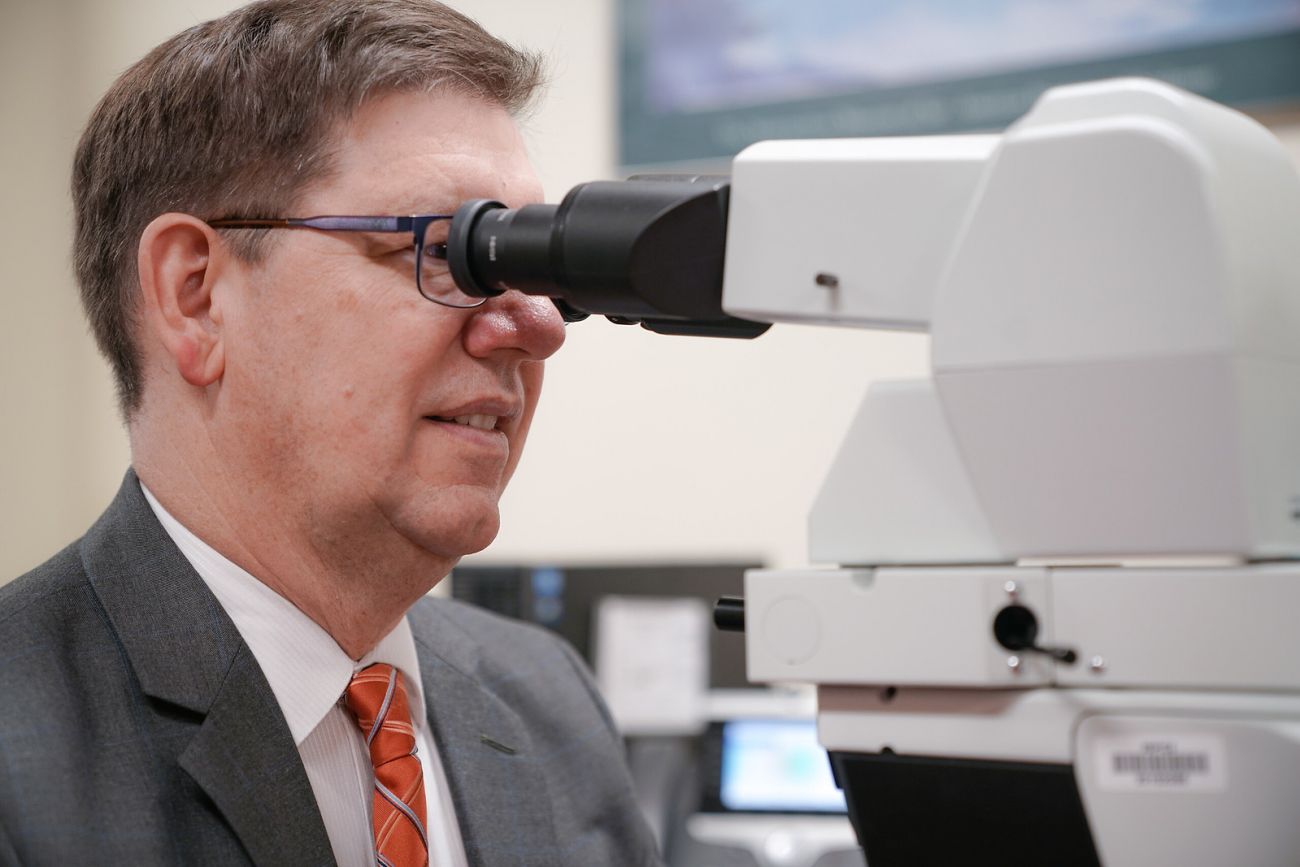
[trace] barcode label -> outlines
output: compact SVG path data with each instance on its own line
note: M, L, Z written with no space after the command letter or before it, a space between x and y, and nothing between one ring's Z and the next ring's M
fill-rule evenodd
M1094 742L1094 759L1098 782L1101 788L1111 790L1184 791L1189 792L1222 791L1226 786L1226 751L1221 737L1201 735L1154 736L1142 735L1112 735L1099 738Z

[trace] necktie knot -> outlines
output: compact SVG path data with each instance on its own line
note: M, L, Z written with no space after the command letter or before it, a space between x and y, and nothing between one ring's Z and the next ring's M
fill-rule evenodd
M366 743L375 767L414 753L416 743L407 694L399 672L390 664L376 663L355 674L345 693L345 701L366 738Z
M378 864L394 867L420 867L427 863L426 813L422 770L416 752L416 739L406 690L399 672L390 664L376 663L355 674L345 692L345 704L354 717L366 741L375 775L375 786L372 801L372 818Z

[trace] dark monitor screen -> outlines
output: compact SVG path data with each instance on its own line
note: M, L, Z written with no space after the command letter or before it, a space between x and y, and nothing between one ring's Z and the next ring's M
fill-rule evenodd
M552 629L566 638L590 664L594 662L593 617L597 602L604 596L699 597L711 604L721 595L743 596L743 573L759 564L669 564L661 565L503 566L458 566L452 573L452 596L511 617L531 621ZM747 688L743 634L710 629L710 689Z

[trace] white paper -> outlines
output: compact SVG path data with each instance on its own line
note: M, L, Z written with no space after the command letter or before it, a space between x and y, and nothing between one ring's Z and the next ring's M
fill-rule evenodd
M708 682L710 612L706 601L696 598L671 598L606 596L598 603L594 617L595 667L599 686L622 733L629 735L696 733L705 726L705 694Z

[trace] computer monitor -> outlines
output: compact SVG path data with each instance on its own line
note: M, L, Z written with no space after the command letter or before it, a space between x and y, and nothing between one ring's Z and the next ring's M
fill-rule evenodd
M845 796L836 785L827 753L818 743L815 720L807 719L736 719L712 725L705 735L703 813L845 814L846 810Z
M589 663L594 663L593 616L598 601L604 596L699 597L711 604L721 595L743 596L743 572L760 564L751 563L716 564L551 565L459 566L451 574L452 596L510 617L537 623L554 630L567 639ZM710 689L735 689L751 687L745 677L745 651L743 634L710 629Z

